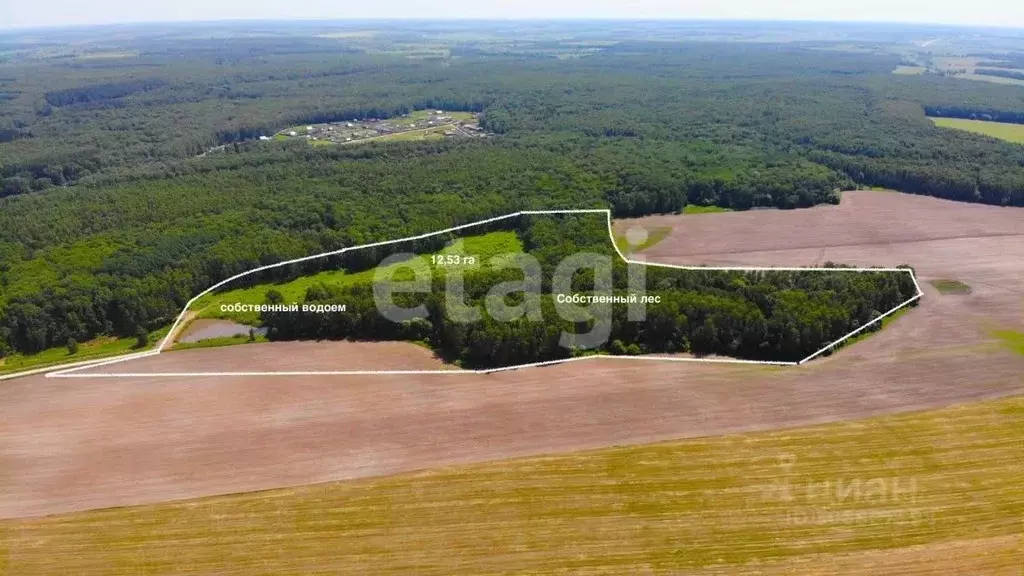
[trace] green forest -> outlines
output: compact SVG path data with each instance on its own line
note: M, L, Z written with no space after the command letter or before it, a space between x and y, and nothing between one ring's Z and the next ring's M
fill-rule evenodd
M263 312L261 319L271 340L320 339L403 340L425 343L447 360L468 368L492 368L558 359L594 352L617 354L689 353L774 361L798 361L910 299L918 292L909 273L820 271L782 272L697 271L629 265L618 257L610 243L604 215L556 216L519 217L514 223L525 251L539 263L536 270L482 266L467 270L460 276L465 295L457 301L449 301L450 289L445 269L433 269L429 290L396 294L395 305L406 309L424 306L424 316L396 323L378 306L374 291L388 290L388 284L364 275L352 282L321 282L309 285L300 301L309 304L346 306L345 313L291 312ZM620 297L621 301L596 309L561 307L553 279L556 267L572 254L604 256L612 263L610 283L604 286L594 269L579 270L572 278L572 293ZM514 283L503 300L522 314L515 319L491 317L485 304L491 290L504 283ZM645 305L644 321L630 320L627 298L638 293L637 280L630 286L628 267L643 268L639 291L655 301ZM597 331L600 342L575 347L562 333L583 335ZM264 287L266 305L287 302L278 286ZM413 277L396 268L395 280L408 283ZM468 309L475 310L480 319L467 322ZM408 266L426 266L420 261Z
M97 32L43 40L0 36L0 355L35 352L104 335L127 337L168 326L189 298L213 284L254 267L339 248L426 232L525 209L610 207L617 217L676 212L692 207L790 209L840 201L841 190L873 185L967 202L1024 206L1024 146L934 127L927 116L981 117L1020 123L1024 117L1024 88L933 76L893 76L901 56L887 51L843 51L810 43L672 42L674 30L609 30L596 24L581 26L574 41L560 41L548 31L521 32L495 25L476 41L438 24L384 30L369 37L332 37L309 24L254 38L233 29ZM428 108L478 112L495 138L333 146L258 140L290 125L371 117L386 118ZM252 282L313 275L330 263L313 261L279 269ZM360 269L373 265L383 254L369 252Z

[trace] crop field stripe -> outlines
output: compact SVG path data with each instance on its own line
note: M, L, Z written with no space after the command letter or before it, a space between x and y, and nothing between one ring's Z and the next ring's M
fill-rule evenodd
M649 360L684 362L708 362L738 364L756 364L786 366L798 366L816 357L889 315L921 298L923 294L912 269L904 268L786 267L704 266L671 265L628 259L615 242L611 209L555 209L551 210L525 210L418 235L348 247L262 266L238 274L214 284L189 300L155 351L110 359L98 363L61 367L44 375L48 378L75 377L122 377L130 374L103 373L73 374L79 371L163 353L192 304L207 294L228 283L254 273L320 258L342 254L351 251L419 240L526 215L577 214L605 214L610 243L617 255L628 264L632 264L689 271L734 271L755 272L764 271L873 272L904 272L910 274L917 290L916 295L885 314L833 342L799 362L778 362L720 358L716 359L652 357L643 358ZM434 373L441 374L483 374L550 365L593 358L620 358L612 356L597 355L524 364L487 370L444 370L416 372L396 370L366 371L263 372L251 373L206 372L186 373L132 373L133 377L155 376L194 377L220 376L289 375L400 375Z

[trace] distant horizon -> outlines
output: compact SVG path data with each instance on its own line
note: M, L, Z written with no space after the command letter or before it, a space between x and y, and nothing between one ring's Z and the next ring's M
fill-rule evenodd
M295 0L287 5L252 5L239 0L226 0L213 4L198 0L152 1L142 5L130 0L96 0L88 4L58 0L41 11L38 5L0 0L0 31L57 29L137 25L278 22L464 21L497 22L535 21L692 22L802 24L898 25L1011 30L1024 29L1024 5L1013 8L998 0L978 0L970 6L946 0L862 0L857 4L822 4L815 0L788 0L781 2L750 0L691 0L680 6L673 0L633 0L627 4L612 0L502 0L484 2L465 0L438 0L432 4L414 3L409 0L380 0L376 3L353 6L339 6L327 0Z
M120 21L95 23L36 24L8 26L0 25L0 33L143 26L216 25L274 23L344 24L349 23L439 23L450 22L473 23L559 22L684 23L761 24L819 24L861 26L865 25L918 27L923 28L944 28L965 30L990 29L1003 31L1024 30L1024 24L984 24L917 21L873 20L787 19L766 19L699 17L577 17L563 16L541 17L436 17L428 16L406 17L383 17L370 16L349 18L333 17L230 17L210 19L154 20Z

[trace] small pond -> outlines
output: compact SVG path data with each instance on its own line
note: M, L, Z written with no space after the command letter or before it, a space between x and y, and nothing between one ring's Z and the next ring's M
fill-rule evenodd
M185 343L192 343L208 339L228 337L239 335L248 336L251 329L258 335L266 335L266 328L257 328L228 320L216 319L199 319L191 323L177 341Z

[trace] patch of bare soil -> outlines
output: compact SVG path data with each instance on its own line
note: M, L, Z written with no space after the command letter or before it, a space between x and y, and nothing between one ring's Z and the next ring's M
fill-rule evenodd
M669 226L674 229L670 236L644 252L651 261L662 262L662 255L696 264L725 264L724 255L777 250L818 249L830 247L884 245L959 238L980 238L1024 235L1024 217L1022 209L953 202L929 197L891 192L856 191L844 193L840 206L825 205L803 210L759 210L707 214L669 215L615 221L615 229L621 233L637 224L649 228ZM796 263L780 261L772 263L779 266Z
M929 198L870 192L847 194L841 206L790 212L731 213L669 217L674 231L646 255L652 262L805 265L820 261L887 266L909 263L916 267L926 295L923 304L866 340L832 356L796 369L600 360L487 375L261 377L81 379L25 378L6 383L0 410L0 518L161 501L386 474L443 465L624 444L808 424L931 407L1024 392L1024 358L996 345L988 335L993 326L1023 329L1024 211L945 202ZM441 368L429 351L405 344L275 343L173 352L103 368L107 371L206 371L380 369L382 360L400 359L385 367ZM932 278L953 278L973 286L972 294L943 296L923 281Z

